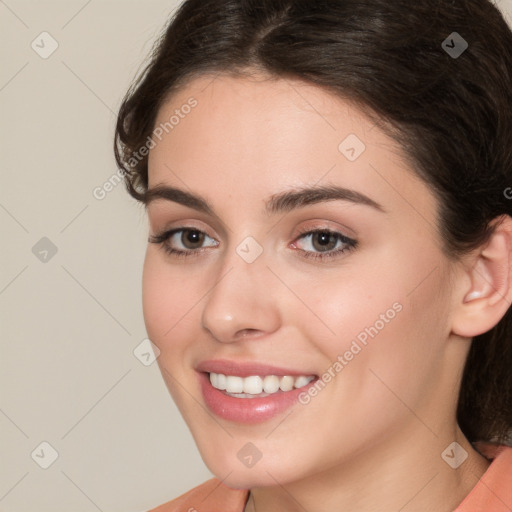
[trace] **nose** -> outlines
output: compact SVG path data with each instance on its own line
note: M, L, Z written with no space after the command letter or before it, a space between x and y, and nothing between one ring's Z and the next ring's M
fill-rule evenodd
M275 277L266 266L262 256L252 263L247 263L235 253L229 259L225 261L211 290L205 300L202 313L202 326L219 342L230 343L250 338L256 338L274 332L279 328L281 320L277 299L271 288L277 284Z

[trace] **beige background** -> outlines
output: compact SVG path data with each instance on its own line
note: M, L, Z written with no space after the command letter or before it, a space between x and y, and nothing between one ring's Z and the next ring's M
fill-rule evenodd
M106 511L141 512L166 501L210 477L181 418L169 396L155 362L146 367L133 353L146 336L142 315L140 285L146 233L144 210L118 184L100 200L92 193L117 173L112 154L113 121L122 96L178 1L78 0L54 1L0 0L1 62L0 72L1 146L0 226L3 234L0 267L0 512L83 512ZM512 20L512 0L500 0L499 4ZM57 43L59 47L47 59L40 57ZM53 449L59 456L46 470L40 466L50 463Z

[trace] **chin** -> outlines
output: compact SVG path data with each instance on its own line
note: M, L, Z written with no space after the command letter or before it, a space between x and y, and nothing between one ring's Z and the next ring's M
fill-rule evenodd
M275 486L277 481L280 484L285 484L302 476L293 474L299 463L303 467L304 462L288 460L288 462L285 457L281 458L273 456L265 460L265 456L263 453L260 459L251 465L247 465L243 461L245 452L237 446L236 449L227 449L222 452L212 450L208 453L204 453L200 450L204 463L213 474L217 478L230 488L237 489L248 489L259 487ZM241 441L240 446L243 447L246 443ZM250 464L251 460L246 463Z
M254 468L238 469L233 468L209 466L208 467L215 477L222 481L223 484L233 489L245 490L260 487L275 486L277 481L268 474L273 474L271 470L267 473L263 468L258 469Z

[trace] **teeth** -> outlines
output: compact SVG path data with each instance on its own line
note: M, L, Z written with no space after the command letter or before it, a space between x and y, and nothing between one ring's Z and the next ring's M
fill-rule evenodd
M306 385L314 379L314 376L300 376L296 377L290 376L282 376L268 375L263 377L259 376L240 377L214 373L209 373L210 381L213 387L220 390L225 390L227 394L231 394L240 397L247 397L257 395L266 396L281 391L290 391L295 388L300 388Z
M304 376L300 376L295 380L294 385L295 388L300 388L306 385L310 382L311 379L308 377Z
M241 393L243 392L244 384L244 380L242 377L234 376L226 376L226 390L228 390L233 393Z
M214 387L218 387L218 389L226 389L226 376L223 374L216 374L217 384L218 385Z
M280 381L279 377L273 375L265 376L265 377L263 381L263 389L265 393L273 393L277 392L280 388Z
M289 391L293 389L294 387L295 380L293 377L289 376L285 376L280 379L280 389L283 391Z
M258 376L251 376L243 379L243 392L250 394L260 394L263 389L263 380Z

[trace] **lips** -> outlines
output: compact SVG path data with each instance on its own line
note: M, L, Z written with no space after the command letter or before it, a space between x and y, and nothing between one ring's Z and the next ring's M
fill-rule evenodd
M240 363L224 360L203 361L197 367L198 375L203 396L205 403L211 412L224 419L238 423L257 423L266 421L282 413L297 402L299 395L316 382L318 377L312 372L249 362ZM283 385L276 390L276 380ZM267 390L262 388L266 384Z

